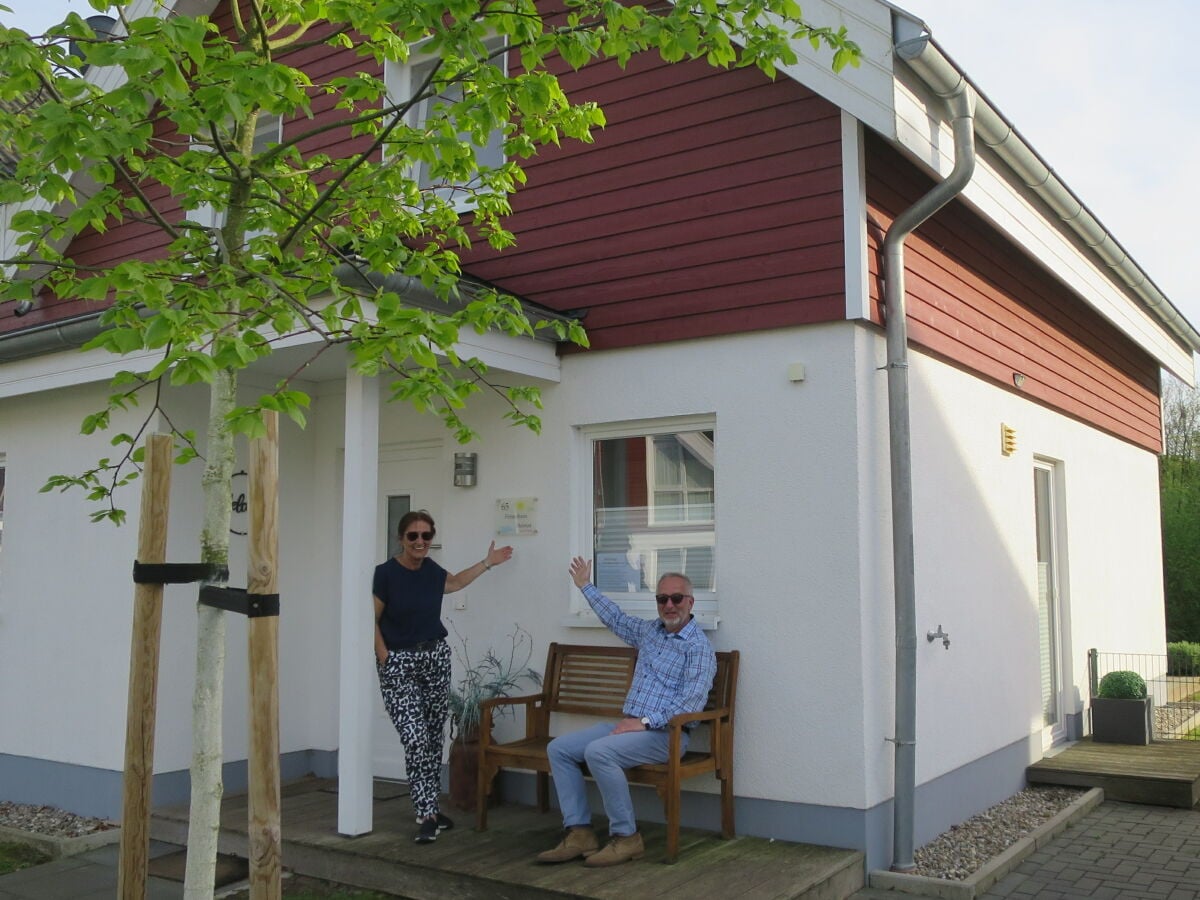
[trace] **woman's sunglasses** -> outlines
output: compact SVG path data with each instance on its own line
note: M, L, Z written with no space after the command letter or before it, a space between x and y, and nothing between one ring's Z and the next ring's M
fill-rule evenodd
M415 531L410 531L405 534L406 539L411 543L420 539L427 542L431 540L434 536L434 532L430 531L419 532Z
M658 605L664 605L669 601L678 606L686 599L691 599L692 595L677 593L671 594L657 594L655 598Z

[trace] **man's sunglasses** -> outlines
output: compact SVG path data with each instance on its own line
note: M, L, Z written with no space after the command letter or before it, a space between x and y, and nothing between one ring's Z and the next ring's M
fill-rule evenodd
M405 536L410 543L420 539L427 542L431 540L434 536L434 532L430 531L419 532L415 531L408 531Z
M664 605L669 601L678 606L686 599L692 599L692 595L677 593L671 594L657 594L655 598L658 605Z

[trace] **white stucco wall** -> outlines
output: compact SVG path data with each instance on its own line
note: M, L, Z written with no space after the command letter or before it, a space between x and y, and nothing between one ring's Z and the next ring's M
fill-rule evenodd
M537 535L513 537L514 559L466 589L462 611L448 597L444 615L475 658L488 646L505 649L515 624L531 632L540 668L547 643L613 641L603 629L572 627L575 592L565 571L571 554L585 553L578 496L591 462L581 426L704 414L716 417L718 629L709 633L716 648L741 650L735 790L739 796L868 810L891 796L893 659L886 385L882 336L869 325L835 324L563 357L561 384L545 383L542 435L503 425L500 399L484 393L471 402L468 418L480 430L478 486L451 487L454 443L436 419L399 405L384 406L379 421L382 466L397 463L386 488L412 489L438 518L441 562L454 572L479 560L493 537L497 498L537 496ZM918 784L1017 742L1040 746L1032 473L1035 454L1061 462L1068 678L1086 696L1086 648L1162 652L1163 630L1155 457L917 353L911 366L919 635L942 624L951 637L951 648L918 640ZM4 563L0 578L0 752L118 770L122 760L135 524L119 529L88 524L80 496L36 493L50 473L77 471L108 452L105 441L77 437L78 422L102 397L100 388L78 387L0 400L0 447L8 466ZM340 381L316 385L308 430L284 423L281 459L281 655L282 750L338 749L339 569L344 396ZM189 764L195 588L170 588L165 617L156 770L172 772ZM226 759L245 757L245 622L230 616L226 692ZM175 471L169 552L175 562L195 559L200 502L197 465ZM174 392L172 413L183 427L199 427L206 413L204 391ZM1000 422L1017 429L1017 455L1000 455ZM406 449L416 446L433 460L405 469ZM788 381L792 363L805 365L804 381ZM233 560L234 584L242 584L242 550ZM137 510L136 486L124 504Z
M918 653L917 782L921 784L1022 739L1040 756L1041 732L1033 475L1035 457L1057 462L1063 553L1060 559L1064 680L1075 688L1064 713L1079 713L1087 699L1087 648L1165 653L1156 456L916 352L911 361ZM862 465L885 493L863 508L865 579L885 588L864 593L864 647L878 650L878 679L868 679L867 740L871 804L890 797L892 748L878 737L892 734L892 645L891 564L886 446L881 458L866 454ZM1000 453L1000 423L1016 428L1018 450L1008 458ZM880 420L866 425L863 440L886 444L886 408ZM924 638L941 624L951 638L949 650ZM881 337L864 361L883 362ZM865 666L870 673L876 655L865 651Z
M136 552L140 481L121 489L117 501L130 515L123 527L88 522L89 505L80 491L38 493L49 475L81 473L102 457L116 455L106 436L83 437L78 432L82 417L100 408L107 393L101 385L86 385L0 401L0 452L7 454L6 519L3 567L0 571L0 718L5 722L0 752L109 769L123 768L133 586L131 572ZM301 710L323 673L308 663L313 606L337 606L331 593L313 591L307 570L314 532L313 497L308 490L281 491L280 592L289 613L281 617L281 697L285 708ZM169 586L164 605L155 759L157 772L187 768L191 753L191 692L195 668L196 586ZM226 760L246 757L246 629L244 616L228 615L224 726ZM193 562L199 559L200 462L173 469L168 549L169 562ZM312 437L288 422L281 424L281 485L306 486L312 475ZM202 440L208 399L203 389L173 391L167 401L173 419L180 428L196 428ZM308 717L284 716L280 744L285 751L313 747ZM231 536L231 585L246 586L246 537ZM141 415L135 409L120 430L137 429ZM245 468L245 443L239 446L238 467Z

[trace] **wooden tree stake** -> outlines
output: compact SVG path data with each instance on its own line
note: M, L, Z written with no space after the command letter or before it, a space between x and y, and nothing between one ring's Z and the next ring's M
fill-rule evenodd
M249 819L250 891L252 900L278 900L281 896L281 847L278 678L278 615L250 617L248 625L249 679ZM249 557L248 590L249 594L277 594L278 508L278 418L275 412L263 413L268 435L251 441L249 480Z
M145 897L150 836L149 831L163 592L163 584L135 584L129 679L118 892L120 900L141 900ZM172 440L169 435L153 434L147 438L140 511L137 561L144 563L165 563L172 460Z

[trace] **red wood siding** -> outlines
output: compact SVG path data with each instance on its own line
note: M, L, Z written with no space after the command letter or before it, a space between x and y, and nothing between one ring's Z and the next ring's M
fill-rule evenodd
M616 347L840 319L845 315L839 110L786 77L771 82L756 70L717 71L700 62L668 65L646 53L623 69L609 62L562 74L564 87L574 98L600 101L609 121L592 146L570 143L526 162L528 181L515 197L510 226L518 238L517 246L498 254L482 243L464 254L464 269L518 295L559 311L581 311L594 348ZM69 250L74 259L95 265L133 256L152 258L164 252L166 239L143 225L126 225L103 234L79 234ZM287 62L303 66L315 83L362 68L381 74L375 63L349 52L317 47L293 53ZM302 144L303 152L350 153L366 141L330 131ZM330 99L317 95L312 119L284 120L285 133L319 127L332 110ZM225 5L213 18L223 29L230 26ZM181 217L178 203L168 203L168 219Z
M634 345L838 319L845 315L839 110L796 83L783 79L771 82L755 70L719 71L697 62L671 65L645 54L623 70L609 62L562 75L564 86L575 100L596 100L604 108L608 124L592 145L573 144L545 152L527 163L528 183L515 197L510 225L519 242L500 254L482 245L463 257L467 271L532 301L560 311L582 311L593 349Z
M1153 359L1050 275L1031 261L1003 236L957 201L920 227L906 242L906 276L909 340L951 362L1011 390L1015 371L1028 377L1019 393L1158 454L1162 448L1158 366ZM871 135L867 143L867 187L869 216L885 230L895 216L930 188L934 182L880 139ZM878 229L869 228L872 317L878 323L881 291Z

